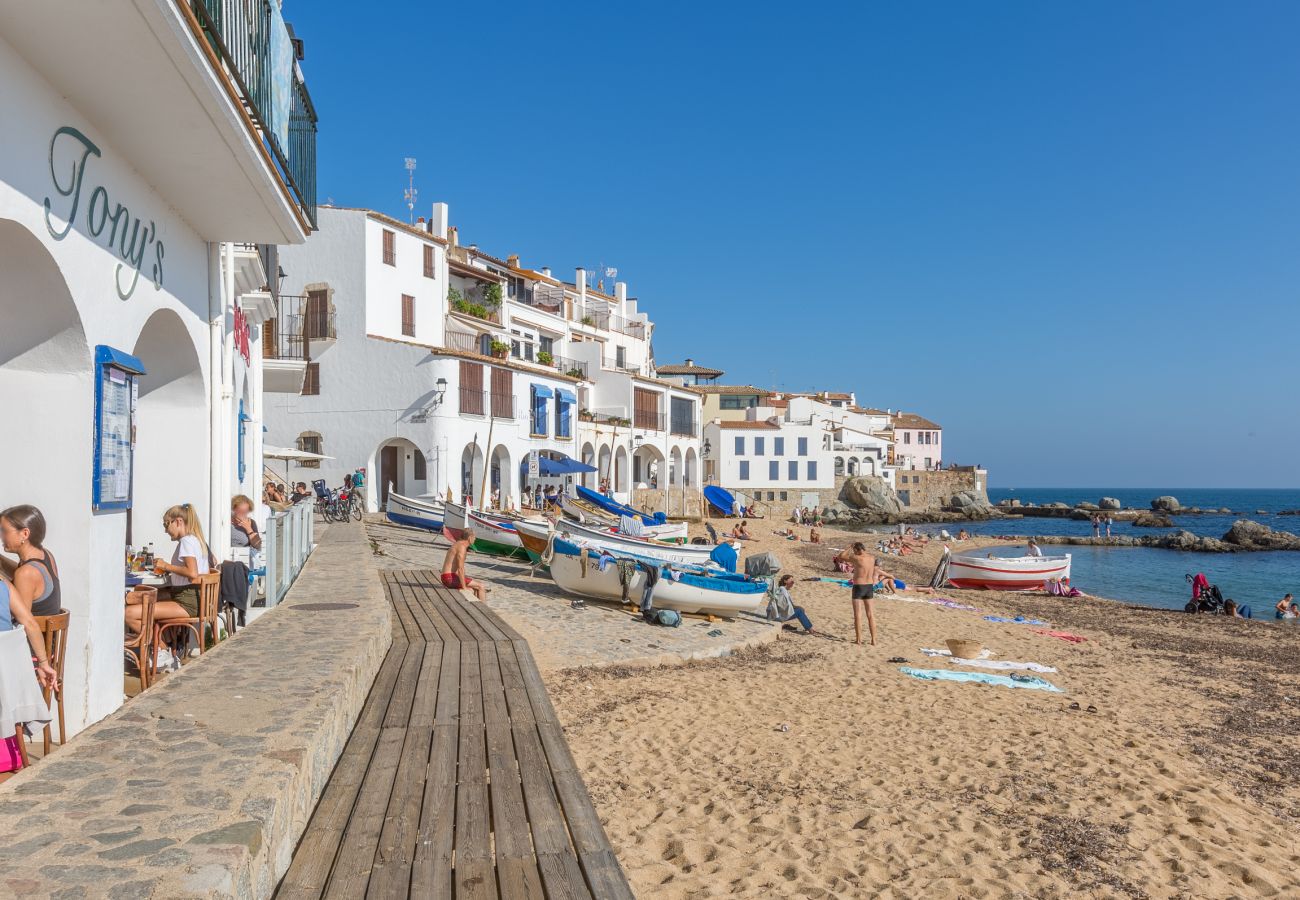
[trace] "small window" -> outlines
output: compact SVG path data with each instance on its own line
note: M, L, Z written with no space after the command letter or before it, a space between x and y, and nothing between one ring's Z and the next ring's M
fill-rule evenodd
M786 490L779 492L779 499L782 501L787 501L788 497Z
M784 456L784 437L774 437L774 455L779 456Z
M770 503L775 500L775 495L773 491L767 491L767 499Z
M430 245L424 245L423 250L423 273L426 278L435 278L435 256L434 247Z
M754 439L754 456L763 456L765 452L765 438L761 436L756 436Z
M405 336L415 336L415 309L414 305L415 299L412 295L402 295L401 302L402 324L402 334Z
M749 481L749 461L739 461L739 480L745 481Z
M739 456L745 453L743 436L737 436L735 439L735 454Z
M798 461L788 461L788 475L790 481L798 480Z
M626 348L622 346L615 346L615 367L621 369L626 367Z
M424 454L417 449L414 453L413 460L413 478L420 481L427 480L427 473L426 460Z
M320 395L319 363L312 362L307 364L305 372L301 395Z
M903 444L911 444L911 433L904 430L903 435Z
M385 228L382 233L383 263L392 266L396 266L395 257L395 233Z
M769 462L769 481L775 481L779 480L780 463L774 460Z
M322 454L322 439L320 433L310 432L303 432L297 439L297 449L304 452ZM320 460L302 460L297 463L302 468L319 468Z
M814 461L808 461L807 466L808 480L813 481L817 480L817 463Z
M797 448L799 456L808 456L808 439L805 437L799 437L797 440Z

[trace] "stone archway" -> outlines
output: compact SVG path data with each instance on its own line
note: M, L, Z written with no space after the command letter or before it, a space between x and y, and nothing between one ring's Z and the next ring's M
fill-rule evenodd
M690 487L698 483L698 471L697 473L698 462L696 453L693 447L688 447L685 456L685 460L683 474L683 486Z
M459 488L461 501L467 504L472 504L480 492L483 480L485 461L483 450L475 443L465 445L461 455Z
M667 483L667 474L665 457L659 448L649 444L645 444L635 450L632 459L631 487L637 487L642 484L653 489L664 487Z

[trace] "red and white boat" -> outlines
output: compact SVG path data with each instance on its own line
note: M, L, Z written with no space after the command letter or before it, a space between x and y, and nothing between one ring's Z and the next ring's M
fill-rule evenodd
M991 553L986 555L967 554L950 556L948 561L947 582L954 587L1017 591L1045 590L1049 581L1069 582L1072 555L998 557Z

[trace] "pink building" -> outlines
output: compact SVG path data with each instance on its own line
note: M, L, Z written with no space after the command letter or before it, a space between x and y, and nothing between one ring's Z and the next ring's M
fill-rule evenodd
M905 470L928 470L940 468L943 459L941 426L920 416L899 411L892 416L894 435L894 464Z

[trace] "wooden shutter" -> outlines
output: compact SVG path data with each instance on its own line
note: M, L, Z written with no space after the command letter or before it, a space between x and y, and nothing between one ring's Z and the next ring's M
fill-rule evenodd
M423 250L423 260L424 276L428 278L435 278L435 259L433 246L429 245L424 245Z
M460 412L479 416L484 414L483 389L483 365L466 361L460 361Z
M414 297L410 295L402 295L401 301L402 305L402 334L406 336L415 336L415 318Z
M301 394L305 396L308 395L320 395L319 363L313 362L307 364Z
M279 355L277 351L277 319L267 319L262 325L263 359L278 359Z
M395 266L395 232L385 229L382 233L383 261L384 264Z
M635 388L634 393L634 420L636 427L654 430L662 430L659 421L659 393L639 388Z
M323 290L308 291L306 309L306 338L311 339L318 339L330 337L328 323L328 292Z
M513 374L511 370L500 368L493 368L491 376L491 405L493 418L514 418L513 403Z

